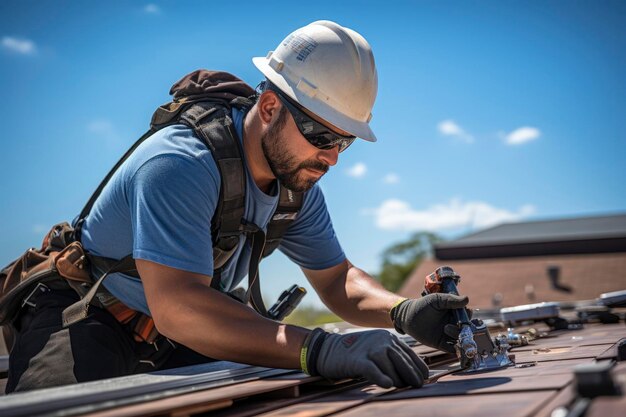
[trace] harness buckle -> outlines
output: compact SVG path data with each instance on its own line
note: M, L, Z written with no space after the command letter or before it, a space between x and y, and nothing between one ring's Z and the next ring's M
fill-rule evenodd
M35 287L29 294L22 302L21 307L28 306L35 308L36 306L36 300L40 294L46 293L50 291L49 287L42 283L38 283Z
M239 231L240 231L247 235L256 233L263 230L261 228L252 222L249 222L244 219L242 219L242 220L239 227Z

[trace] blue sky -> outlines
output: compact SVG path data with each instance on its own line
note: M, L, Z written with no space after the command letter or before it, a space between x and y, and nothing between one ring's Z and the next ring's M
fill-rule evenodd
M267 54L291 31L318 19L329 19L358 31L370 42L377 60L379 89L372 125L380 141L374 144L359 140L321 182L338 236L351 261L366 270L376 272L382 249L418 230L431 230L450 238L504 221L582 216L626 212L626 127L626 3L617 1L556 1L534 2L436 1L390 2L362 1L270 2L236 2L236 7L201 1L123 1L96 2L6 1L0 2L0 88L2 92L2 163L0 215L0 263L5 264L31 246L37 246L51 224L74 217L102 178L128 146L147 129L152 110L169 99L169 87L183 75L198 68L228 70L254 86L262 79L250 58ZM263 288L270 302L289 284L306 282L299 269L278 254L262 264ZM311 294L305 304L320 304Z

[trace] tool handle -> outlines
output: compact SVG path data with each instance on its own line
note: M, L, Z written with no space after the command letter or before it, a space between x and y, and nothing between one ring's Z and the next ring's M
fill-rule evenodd
M442 292L455 295L459 295L457 287L453 279L447 278L442 281ZM470 320L466 310L463 308L454 310L455 316L459 325L464 324L470 325Z
M441 284L442 288L442 292L445 293L456 295L458 296L459 294L457 287L453 279L449 278L445 278L447 279L443 279Z
M466 310L464 309L456 309L455 311L454 309L455 316L459 325L471 325L471 323L468 315Z

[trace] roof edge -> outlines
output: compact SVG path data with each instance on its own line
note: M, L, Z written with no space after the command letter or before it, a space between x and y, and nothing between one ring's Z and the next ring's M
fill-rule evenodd
M478 259L535 256L558 255L588 254L599 253L613 253L626 252L626 237L619 237L617 238L592 239L557 241L534 242L511 244L501 244L462 246L458 245L445 247L435 246L434 250L436 259L443 260Z

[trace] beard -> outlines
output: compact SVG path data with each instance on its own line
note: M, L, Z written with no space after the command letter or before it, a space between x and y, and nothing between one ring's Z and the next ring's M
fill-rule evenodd
M306 169L311 169L325 173L329 170L329 166L316 160L307 160L300 162L295 154L289 152L285 145L288 140L281 133L286 122L287 110L282 106L279 116L273 124L269 127L267 132L261 138L262 150L272 172L283 187L295 192L303 192L312 188L321 176L317 178L306 177L302 171Z

